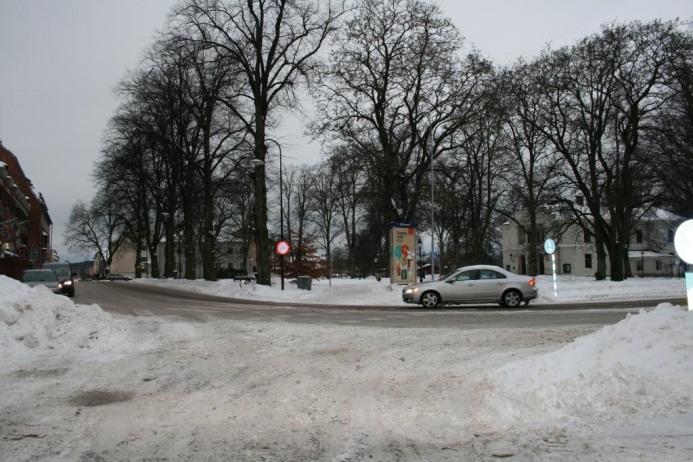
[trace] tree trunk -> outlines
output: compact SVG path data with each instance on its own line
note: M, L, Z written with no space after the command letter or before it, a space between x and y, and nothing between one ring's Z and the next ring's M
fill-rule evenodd
M529 210L530 225L528 243L529 250L528 257L528 274L531 276L536 276L538 272L537 250L539 245L538 240L538 234L536 214L534 207L530 206Z
M257 283L264 285L271 285L271 270L270 253L269 249L270 245L267 223L267 194L265 164L255 166L253 177L255 192L255 208L254 213L255 231L257 255ZM266 109L260 98L256 98L256 126L254 155L256 159L264 162L266 158L266 148L265 144L266 136Z
M135 260L135 278L137 279L142 278L141 255L143 247L141 241L141 237L136 239L135 251L136 255ZM108 265L110 268L110 260Z
M211 167L206 159L204 167L203 204L203 222L202 231L203 235L202 256L203 269L204 279L210 281L217 281L216 257L215 253L216 243L216 234L213 229L214 225L214 193L213 189Z
M163 278L172 278L176 269L176 258L175 235L175 220L174 215L175 211L170 208L167 208L169 214L165 222L165 247L164 251L165 255L164 271Z
M192 280L196 279L195 237L194 228L195 215L193 191L182 192L183 208L183 221L185 268L185 278ZM192 189L194 182L190 181L188 184L188 189Z
M606 262L607 256L605 251L603 242L599 238L595 237L595 244L597 255L597 270L595 274L596 280L602 280L606 279Z

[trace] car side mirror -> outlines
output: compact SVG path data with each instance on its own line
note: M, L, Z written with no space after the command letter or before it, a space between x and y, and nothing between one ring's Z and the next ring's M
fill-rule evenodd
M446 280L448 281L444 281L449 284L452 284L456 281L454 280Z

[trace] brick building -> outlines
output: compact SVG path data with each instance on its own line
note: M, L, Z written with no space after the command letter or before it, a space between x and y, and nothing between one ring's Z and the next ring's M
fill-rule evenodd
M18 278L23 270L28 267L40 268L44 262L52 261L53 257L51 236L52 232L52 222L42 195L35 190L31 181L24 173L16 156L4 147L0 141L0 274L6 274L12 277Z

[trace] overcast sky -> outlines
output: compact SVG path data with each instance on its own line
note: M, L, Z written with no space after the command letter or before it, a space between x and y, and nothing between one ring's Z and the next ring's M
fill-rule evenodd
M54 222L54 245L63 259L79 259L63 246L63 233L70 209L77 200L89 201L95 188L91 180L92 167L100 152L102 134L117 104L113 90L126 71L135 67L156 33L164 24L168 13L175 0L0 0L0 139L19 159L25 172L45 198ZM636 19L675 18L689 19L693 17L693 3L689 0L592 0L570 1L546 0L443 0L438 2L446 15L450 16L470 44L474 44L481 53L500 64L510 64L519 56L533 57L548 43L557 48L598 30L603 23ZM288 117L278 136L283 143L285 156L289 163L315 162L320 159L319 146L310 144L302 137L302 121Z

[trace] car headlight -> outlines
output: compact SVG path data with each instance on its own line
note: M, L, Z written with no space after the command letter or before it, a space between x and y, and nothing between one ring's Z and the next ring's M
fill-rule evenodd
M66 281L64 281L63 284L64 286L68 286L72 285L72 281L68 280Z
M419 288L417 287L413 287L415 288L411 288L405 289L405 294L411 294L415 293L419 291Z
M62 288L62 283L58 283L57 287L58 289Z

